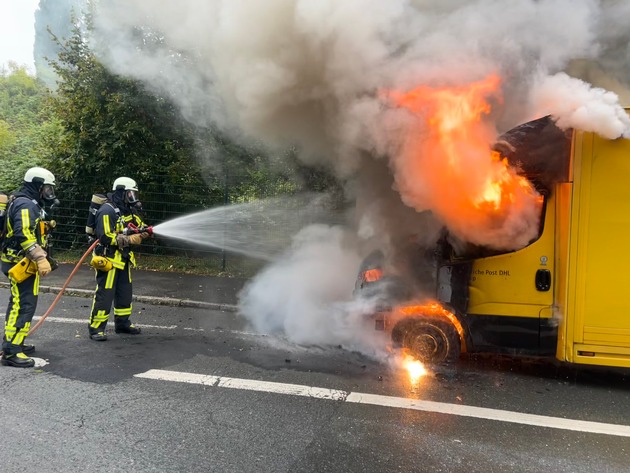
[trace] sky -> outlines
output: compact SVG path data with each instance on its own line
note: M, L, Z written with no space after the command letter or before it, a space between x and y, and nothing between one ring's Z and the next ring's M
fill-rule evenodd
M33 48L35 32L34 27L34 13L40 0L0 0L0 67L6 66L9 61L14 61L21 65L26 65L31 72L34 72L34 67Z

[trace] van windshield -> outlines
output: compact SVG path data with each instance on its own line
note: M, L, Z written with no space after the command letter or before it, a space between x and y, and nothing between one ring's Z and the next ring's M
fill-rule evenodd
M572 130L563 131L556 126L549 115L518 126L501 135L492 148L508 159L508 163L526 177L539 189L544 189L549 192L553 189L553 184L569 181L569 168Z

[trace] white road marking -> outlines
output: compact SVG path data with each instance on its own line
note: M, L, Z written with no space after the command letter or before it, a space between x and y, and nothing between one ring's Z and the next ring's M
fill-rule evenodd
M140 378L205 385L210 386L291 395L353 403L422 411L528 425L557 429L625 437L630 437L630 425L611 424L530 414L518 412L406 398L345 391L301 385L246 379L233 378L153 369L133 376Z
M253 380L235 378L219 377L217 385L219 387L266 392L291 395L310 397L322 399L343 400L347 396L347 392L336 390L299 385Z
M202 328L182 327L183 330L195 332L224 332L241 335L256 337L267 337L267 334L236 330L222 329L214 329L206 330ZM82 324L87 324L87 320L71 318L49 316L45 319L48 322L67 323ZM140 323L136 323L137 326L141 328L147 328L163 330L172 330L178 328L178 325L153 325ZM36 322L40 317L33 317L33 322Z
M58 317L53 317L51 316L46 319L47 322L70 323L80 324L87 325L87 320L70 318ZM178 328L178 325L157 325L143 324L137 323L136 325L142 328L148 328L168 330L172 330ZM184 330L204 332L204 329L198 328L189 328L187 326ZM33 321L37 320L41 317L34 317Z

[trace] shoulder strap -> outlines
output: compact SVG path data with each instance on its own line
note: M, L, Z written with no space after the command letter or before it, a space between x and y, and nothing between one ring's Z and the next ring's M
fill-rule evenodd
M112 201L108 200L105 202L112 207L118 216L120 214L120 210Z

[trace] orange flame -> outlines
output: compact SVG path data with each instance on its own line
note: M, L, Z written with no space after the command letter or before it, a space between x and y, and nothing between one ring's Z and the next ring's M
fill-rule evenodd
M400 156L394 157L396 184L405 203L419 210L431 209L456 234L469 242L499 247L507 247L514 244L515 235L519 245L529 241L537 231L539 214L527 210L533 208L539 209L539 196L529 181L509 167L507 161L490 148L496 137L496 130L482 117L492 112L487 96L500 100L499 88L501 81L496 74L466 86L433 88L422 86L405 93L390 90L386 95L394 104L410 111L420 121L421 129L406 137ZM486 241L491 233L497 231L497 221L507 221L511 212L520 212L531 220L532 234L523 235L523 225L518 225L518 230L503 229L507 234L493 234L494 241Z
M381 279L383 274L381 269L375 268L371 269L369 269L364 272L364 280L367 282L375 282Z
M421 378L427 375L427 371L424 365L421 361L417 360L410 355L404 353L402 361L403 368L406 370L411 384L417 384Z

